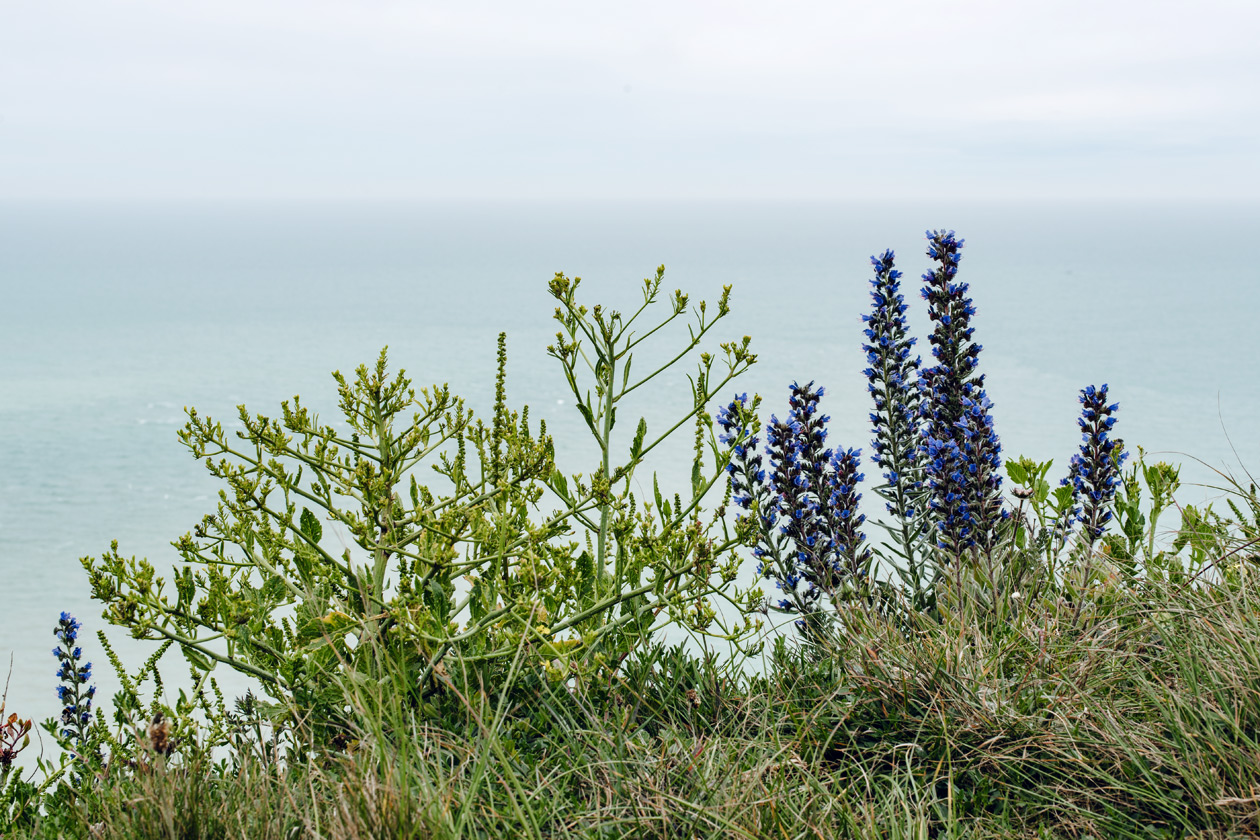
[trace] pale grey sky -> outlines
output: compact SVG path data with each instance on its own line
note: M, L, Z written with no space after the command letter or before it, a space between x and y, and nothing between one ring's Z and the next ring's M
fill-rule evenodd
M1260 199L1260 0L1092 0L745 2L570 2L482 0L443 3L376 0L0 0L0 198L575 198L715 198L802 199L1070 197Z

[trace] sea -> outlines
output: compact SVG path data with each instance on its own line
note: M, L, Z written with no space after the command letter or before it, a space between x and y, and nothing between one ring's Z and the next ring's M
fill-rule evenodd
M389 362L422 385L446 383L483 417L493 404L497 335L507 333L507 402L546 422L566 473L588 473L596 456L558 363L545 352L557 332L547 285L557 272L582 279L579 300L629 313L641 306L643 281L665 265L664 290L681 289L713 315L724 286L731 286L731 311L706 337L706 349L749 335L759 361L725 391L763 396L763 420L786 413L790 384L812 381L825 387L832 445L870 448L861 314L869 310L870 255L894 248L923 355L929 326L918 292L927 229L952 228L966 241L960 273L978 309L973 324L1004 455L1055 461L1051 477L1061 477L1080 441L1077 395L1083 386L1106 383L1119 406L1116 434L1154 459L1182 465L1183 503L1219 502L1223 473L1244 481L1260 471L1260 263L1256 250L1260 203L956 201L846 202L46 203L0 204L0 682L7 676L6 712L40 720L57 715L53 626L63 610L81 618L84 657L92 660L105 707L117 683L95 633L104 629L128 666L137 667L153 646L104 623L79 559L118 548L167 570L180 559L170 544L214 509L219 487L175 436L189 407L237 428L237 406L270 416L296 394L334 423L338 407L332 370L350 373L388 347ZM661 431L689 409L694 354L628 399L618 418L619 445L628 449L637 414ZM686 490L690 431L652 463L663 491ZM642 347L643 368L685 345L688 328L681 318ZM187 668L173 652L162 661L173 693ZM229 698L248 686L230 673L220 676ZM651 478L640 475L638 489L651 497Z

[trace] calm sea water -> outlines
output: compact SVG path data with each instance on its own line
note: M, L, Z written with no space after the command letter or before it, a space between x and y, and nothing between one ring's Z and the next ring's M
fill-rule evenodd
M648 204L392 206L68 206L0 206L0 668L12 662L7 710L39 719L56 714L52 626L62 609L80 615L106 697L115 685L92 633L102 626L78 560L119 540L121 549L167 567L176 557L168 544L211 510L217 488L176 440L185 405L230 421L238 403L265 413L296 393L331 416L336 398L329 372L372 361L382 346L421 383L447 382L480 411L491 405L497 332L509 335L509 400L548 420L569 472L586 471L594 461L558 370L543 350L554 334L546 283L557 270L583 277L587 300L629 310L637 301L639 282L664 262L667 285L714 301L725 283L734 287L732 316L714 334L723 340L751 334L761 362L733 390L760 392L780 415L793 379L824 383L835 443L869 447L859 317L868 305L869 254L892 246L910 282L927 268L922 230L948 225L968 240L962 267L979 311L974 322L1005 453L1053 459L1061 473L1078 441L1076 392L1086 384L1108 382L1121 405L1117 430L1127 441L1185 464L1184 478L1209 483L1212 467L1260 471L1260 390L1254 368L1260 353L1260 270L1252 252L1260 211L1256 205L1148 205L930 205ZM679 371L637 407L655 429L687 403L687 381ZM683 484L681 471L667 457L660 462L663 489ZM113 631L126 658L137 664L148 648ZM922 336L927 322L915 295L912 321ZM1189 487L1185 500L1199 503L1211 492Z

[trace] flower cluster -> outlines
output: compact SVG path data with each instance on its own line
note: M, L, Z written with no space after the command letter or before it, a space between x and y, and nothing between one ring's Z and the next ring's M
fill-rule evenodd
M876 489L893 521L879 524L893 537L887 548L917 607L927 608L935 601L933 589L946 565L978 556L991 560L1012 514L1003 507L1001 446L978 361L982 346L974 340L974 308L967 283L957 279L964 241L951 230L927 231L927 254L937 265L923 276L922 294L934 329L929 337L935 364L925 368L906 326L907 311L892 250L872 256L871 311L863 316L867 387L875 406L869 415L874 431L872 461L880 467L885 482ZM784 595L777 608L802 615L799 627L814 627L824 595L834 602L854 591L870 593L873 555L861 531L866 520L859 512L860 451L826 449L828 418L817 410L824 389L792 384L787 419L772 418L766 429L765 467L757 448L756 419L744 394L719 413L723 442L731 445L730 484L735 502L756 514L741 520L742 536L754 549L760 575L776 579ZM1107 435L1114 423L1104 387L1082 391L1084 443L1067 480L1077 505L1062 529L1081 521L1091 544L1104 530L1123 458Z
M731 459L727 466L733 501L745 510L754 509L758 527L754 531L757 541L752 553L758 560L757 575L766 575L766 558L777 556L778 549L774 535L774 524L777 519L777 504L766 478L762 457L758 450L759 439L756 432L757 418L746 393L738 396L727 406L718 410L716 421L723 431L718 441L732 447Z
M917 462L917 437L920 396L916 374L922 362L919 357L910 358L916 339L907 335L905 314L908 308L900 292L900 272L894 268L895 252L888 250L881 255L871 257L876 276L871 282L872 313L863 317L867 342L862 345L869 365L864 371L875 406L870 418L875 430L873 461L884 470L887 488L882 494L886 499L888 512L896 517L910 519L915 513L913 500L920 486L920 468Z
M858 513L860 450L833 451L826 447L828 417L817 410L825 389L814 390L812 382L803 386L793 382L786 421L773 416L766 428L767 473L756 450L757 439L748 426L756 421L748 412L746 394L718 413L717 421L724 431L722 442L734 445L728 470L735 502L748 509L756 503L757 524L754 553L759 559L758 573L774 580L784 596L776 605L779 610L806 616L816 613L823 595L837 596L846 584L865 587L873 557L860 530L865 518Z
M777 529L778 540L774 540L774 529L766 534L766 542L774 546L774 553L763 559L761 571L765 577L775 577L778 588L789 596L778 601L778 609L789 612L813 612L822 593L815 584L817 576L801 591L801 570L810 568L814 546L813 507L808 485L797 450L797 430L791 420L784 422L773 415L766 428L768 457L772 468L768 482L775 502L763 512L762 526L772 527L783 518ZM767 565L765 559L776 561Z
M836 450L831 459L831 471L828 486L830 492L825 509L831 525L835 554L844 578L854 584L859 590L869 585L869 578L873 556L868 547L864 546L865 536L860 530L866 517L858 512L861 495L856 488L865 477L860 471L861 449Z
M934 330L930 338L937 364L920 372L920 388L923 395L920 455L923 461L931 508L937 527L937 545L956 556L971 548L991 551L997 539L997 524L1008 515L1001 506L1000 444L990 414L992 405L984 390L984 376L975 373L981 346L972 341L971 317L975 314L966 283L955 280L964 242L956 238L953 231L928 231L928 254L939 266L924 276L923 298L927 301Z
M784 570L781 561L787 539L776 526L779 516L780 502L763 466L763 460L758 448L757 417L746 393L738 396L728 405L717 412L716 421L723 431L718 441L732 447L731 459L726 468L734 502L742 508L753 511L755 526L751 531L754 542L753 553L758 560L757 575L776 578L779 588L796 596L799 577L793 569ZM774 420L766 429L769 439L768 450L772 458L784 448L778 422ZM783 599L776 606L786 611L793 610L795 597L791 600ZM775 466L782 465L779 458Z
M928 231L928 256L939 264L936 269L923 275L924 285L921 293L928 306L928 314L935 328L929 339L939 365L923 373L948 376L947 381L941 383L942 388L952 387L955 407L963 384L972 381L983 387L983 376L973 376L982 346L971 341L974 331L969 322L976 311L968 295L968 283L955 281L965 240L957 239L953 231Z
M916 555L923 529L922 505L923 471L919 456L919 437L920 393L918 378L921 358L910 354L917 339L908 336L905 315L908 309L900 290L901 272L894 267L895 252L888 250L870 259L876 276L871 281L872 313L863 316L866 341L862 346L868 365L864 371L875 410L869 415L874 431L872 460L882 469L886 484L876 488L897 525L888 529L900 545L898 551L907 564L907 570L918 586Z
M1072 488L1073 506L1067 526L1082 523L1082 533L1087 545L1091 545L1102 536L1106 525L1112 518L1112 512L1108 509L1120 482L1120 468L1127 456L1125 452L1115 453L1120 442L1111 438L1110 433L1116 421L1113 415L1118 409L1118 404L1107 404L1108 386L1104 383L1101 387L1089 386L1081 390L1079 400L1083 407L1078 423L1083 433L1083 441L1079 453L1073 456L1068 477L1062 480L1061 484Z
M91 677L91 662L81 664L82 650L77 645L77 636L81 626L80 622L68 613L62 612L54 633L59 643L52 651L60 664L57 676L61 684L57 688L58 698L62 705L60 720L63 726L62 736L81 743L91 720L91 704L96 692L95 686L87 685Z
M736 397L729 405L718 410L716 421L723 431L718 442L732 447L732 457L726 468L729 477L735 503L745 509L750 508L753 500L752 495L764 482L766 472L761 468L762 460L757 450L758 438L749 420L753 420L747 392Z

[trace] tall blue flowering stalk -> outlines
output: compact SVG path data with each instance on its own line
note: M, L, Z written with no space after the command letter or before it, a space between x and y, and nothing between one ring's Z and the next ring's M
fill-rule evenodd
M774 605L778 610L803 616L798 624L808 636L818 627L823 597L838 598L850 592L867 592L873 558L861 529L865 518L858 512L861 450L834 451L826 447L828 417L817 410L825 389L814 390L812 382L804 386L792 383L788 419L781 421L774 416L766 427L768 473L757 450L756 418L749 410L745 394L718 413L717 421L723 430L722 442L734 445L728 469L734 499L742 508L756 508L755 553L759 561L758 573L774 580L784 596Z
M922 592L925 585L920 559L924 529L923 469L919 456L921 396L918 378L921 358L911 355L916 339L908 335L905 315L908 309L900 290L901 272L894 267L895 255L891 249L871 258L875 276L871 281L872 312L864 316L866 342L862 345L868 366L864 371L875 408L869 416L874 429L872 461L881 468L886 483L874 489L884 500L892 521L884 525L896 544L893 548L903 562L898 569L915 594Z
M1062 480L1061 484L1072 488L1073 507L1069 515L1068 528L1080 523L1082 538L1089 549L1101 537L1113 515L1110 508L1121 479L1120 469L1128 453L1116 451L1120 443L1109 435L1116 421L1114 414L1118 409L1118 403L1108 404L1108 386L1104 384L1097 388L1091 385L1081 390L1079 400L1082 405L1082 412L1078 424L1082 431L1083 441L1079 451L1072 459L1068 477Z
M80 622L67 612L62 612L54 632L59 644L53 650L53 654L59 661L57 694L62 707L60 718L62 736L78 745L83 742L92 717L92 701L96 692L96 687L88 684L91 678L91 662L82 662L82 650L77 645L77 636L81 626Z
M773 577L786 596L775 606L784 611L805 607L797 588L800 579L793 566L785 569L780 562L789 539L777 527L780 503L763 465L763 458L759 450L758 421L753 404L746 393L738 396L727 406L718 411L716 421L723 431L718 442L732 446L732 455L727 467L733 502L756 518L749 534L753 542L753 553L758 562L757 575L768 579ZM778 448L776 430L777 423L773 423L766 429L771 441L769 448L772 453Z
M850 583L856 592L870 591L873 554L865 544L865 536L861 529L866 517L858 511L861 496L856 487L866 477L860 472L861 449L835 450L830 459L831 469L827 486L828 495L825 510L830 524L834 551L842 578Z
M974 342L970 318L975 314L966 283L955 280L964 242L951 231L928 231L928 255L938 264L936 269L924 275L923 293L934 328L930 341L937 364L920 372L922 428L919 455L923 463L932 516L937 528L936 544L954 558L976 548L988 556L997 543L999 523L1008 516L1002 507L1000 444L990 414L992 406L984 390L984 377L976 371L981 345Z

